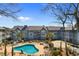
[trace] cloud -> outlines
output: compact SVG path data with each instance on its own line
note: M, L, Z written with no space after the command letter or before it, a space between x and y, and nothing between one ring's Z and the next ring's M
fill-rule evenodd
M2 17L0 14L0 19Z
M29 17L25 17L21 16L17 18L19 19L18 20L22 22L24 22L32 19Z

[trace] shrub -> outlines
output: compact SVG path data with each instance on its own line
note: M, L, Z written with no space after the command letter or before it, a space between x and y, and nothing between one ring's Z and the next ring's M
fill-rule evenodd
M48 49L50 47L46 46L45 45L44 49Z
M28 54L27 56L32 56Z
M60 55L60 49L55 47L52 49L51 50L51 55L57 56Z
M58 48L54 47L53 50L61 50Z
M54 50L53 53L54 56L56 56L60 55L60 51L58 50Z

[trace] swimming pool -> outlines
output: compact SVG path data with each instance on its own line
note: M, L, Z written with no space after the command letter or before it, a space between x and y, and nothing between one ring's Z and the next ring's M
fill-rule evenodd
M25 45L19 46L14 48L14 50L18 51L22 51L24 54L33 54L38 52L39 50L34 46L36 45L31 44L27 44Z

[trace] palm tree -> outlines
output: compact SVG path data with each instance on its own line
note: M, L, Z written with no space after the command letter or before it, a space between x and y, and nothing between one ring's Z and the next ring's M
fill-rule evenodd
M64 25L66 23L67 19L71 18L72 19L73 16L74 18L73 19L77 20L76 21L77 34L79 31L79 3L71 3L69 4L47 4L44 9L44 11L47 11L48 15L50 13L52 15L56 16L56 18L60 18L57 20L61 20L61 21L63 25L63 35L65 31L64 28L65 28ZM67 50L67 44L66 39L64 39L65 45L66 55L68 55ZM62 45L62 42L60 42L60 45ZM64 6L64 7L63 8L63 6ZM68 6L68 7L67 8L67 6ZM71 13L71 11L72 11L72 12ZM69 20L68 19L68 21L69 21ZM63 36L64 38L64 35ZM62 47L61 46L61 48L62 48Z
M4 55L7 56L7 49L6 51L7 42L8 41L4 40Z
M12 47L12 53L11 51L12 57L14 55L13 44L13 40L11 41Z
M50 52L50 55L53 55L53 52L52 51L54 46L52 42L52 38L54 37L54 33L48 32L46 35L46 39L47 37L46 42L48 43Z
M18 37L21 41L23 39L24 35L24 34L21 29L19 33L17 33L16 37L17 35L17 39Z
M46 37L49 43L50 41L51 43L51 41L54 36L54 34L50 32L49 31L46 35Z
M11 7L15 8L17 7L13 6L17 4L8 3L10 4L0 4L0 6L3 8L0 8L0 15L3 16L10 17L16 20L18 19L16 13L21 11L21 9L19 9L15 10L17 9L13 10L10 8L7 7ZM7 55L6 50L7 52L6 48L7 44L6 37L4 40L3 38L4 44L4 55L6 56ZM3 36L5 37L4 34ZM4 6L6 5L6 7Z
M24 36L23 32L20 30L20 32L16 34L17 38L19 38L21 41ZM12 47L12 57L14 55L13 44L14 46L13 37L11 41ZM13 32L12 31L12 33L13 33Z
M4 44L4 56L7 56L7 49L6 51L7 42L6 35L4 34L2 34L3 40L2 41ZM6 31L5 30L5 32L6 32Z
M13 43L14 43L12 38L11 43L12 48L11 51L12 49L11 53L12 57L14 54L13 47Z

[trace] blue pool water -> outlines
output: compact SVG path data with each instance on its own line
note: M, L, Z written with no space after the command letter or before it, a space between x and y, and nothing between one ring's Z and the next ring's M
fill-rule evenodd
M24 54L33 54L39 51L33 44L28 44L20 46L14 48L14 50L19 51L23 51Z

